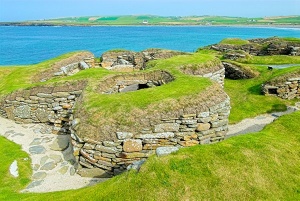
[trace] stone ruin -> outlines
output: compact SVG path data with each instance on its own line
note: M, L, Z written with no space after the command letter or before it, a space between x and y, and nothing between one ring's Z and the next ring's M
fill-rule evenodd
M122 93L132 91L136 91L141 89L157 87L168 83L173 81L174 77L169 73L165 71L153 71L155 72L145 73L128 74L124 75L117 75L107 79L99 85L98 90L101 93L105 94Z
M228 97L221 87L224 83L225 71L224 66L217 62L217 66L211 68L211 72L207 69L202 72L188 71L189 67L185 67L186 73L209 78L217 82L209 87L194 100L179 108L169 110L165 113L141 116L136 119L136 127L133 129L116 129L114 125L103 127L103 131L111 133L107 138L102 137L91 138L85 137L84 132L80 132L81 128L87 126L74 111L74 107L82 97L84 89L87 85L87 81L72 82L66 83L62 86L41 86L30 89L17 91L3 98L0 107L0 115L13 120L19 123L42 123L49 127L52 133L58 135L70 135L71 143L78 167L77 172L82 176L105 177L116 175L143 162L147 158L153 154L164 155L175 151L182 147L187 147L196 145L213 143L224 140L228 129L228 117L230 113L230 101ZM171 82L175 79L169 72L157 70L151 72L143 73L115 75L107 78L100 82L97 88L98 93L108 94L132 91L145 88L157 87ZM53 75L53 68L51 72L43 75ZM75 61L81 63L82 58ZM54 69L62 69L58 67ZM90 127L86 127L91 131Z
M127 72L142 70L146 68L146 63L152 60L163 59L171 58L172 57L178 55L186 55L187 53L175 51L158 49L148 49L141 52L137 52L124 50L118 50L105 52L101 57L101 61L100 66L106 69L111 70Z
M222 52L224 53L224 57L228 59L235 60L241 58L246 58L247 55L260 56L280 55L284 55L299 56L300 54L300 44L296 42L291 42L275 37L271 37L273 38L261 39L256 39L248 40L248 44L241 45L219 44L215 44L207 47L207 48Z
M297 72L279 77L278 77L262 85L262 93L265 95L277 96L284 99L292 99L296 98L300 99L300 71Z
M52 78L57 77L74 75L75 74L82 70L95 67L95 60L94 55L90 52L79 52L65 59L63 59L55 63L49 68L37 74L33 79L34 82L44 82Z

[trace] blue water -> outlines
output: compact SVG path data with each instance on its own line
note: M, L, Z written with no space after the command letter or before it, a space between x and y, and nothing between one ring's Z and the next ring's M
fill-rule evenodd
M300 37L300 29L278 28L231 27L218 27L196 26L105 26L83 27L8 27L0 26L0 65L32 64L37 63L71 51L82 50L88 50L93 52L97 58L104 52L111 49L125 49L139 51L149 48L161 48L191 52L195 51L197 48L211 44L217 43L225 38L240 38L245 39L270 37L274 36L289 37Z

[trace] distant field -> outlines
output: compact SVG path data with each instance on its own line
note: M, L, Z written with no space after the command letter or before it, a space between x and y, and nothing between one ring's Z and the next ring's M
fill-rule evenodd
M125 25L266 25L300 25L300 16L278 16L274 17L254 18L231 17L223 16L184 16L186 17L178 16L168 16L138 15L130 15L126 16L96 16L76 17L72 17L53 19L48 19L32 21L18 22L4 23L0 23L0 25L65 25Z

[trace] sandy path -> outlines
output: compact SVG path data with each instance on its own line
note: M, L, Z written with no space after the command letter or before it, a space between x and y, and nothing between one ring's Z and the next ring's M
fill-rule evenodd
M47 133L47 126L40 124L23 124L25 125L17 124L10 120L0 117L0 135L4 136L8 139L16 143L21 145L23 150L29 154L32 161L32 166L33 170L32 181L22 192L48 192L82 188L105 180L105 179L84 178L76 174L73 165L71 164L73 159L70 155L72 152L72 147L70 146L63 151L55 151L50 148L57 137L57 135Z
M283 112L275 112L270 114L266 114L260 115L254 118L249 118L245 119L240 122L236 124L230 125L227 127L229 128L228 132L226 136L226 139L231 137L233 136L250 133L257 132L261 131L265 126L271 123L279 117L286 114L289 114L296 111L300 109L300 106L297 106L293 107L288 107L287 111Z

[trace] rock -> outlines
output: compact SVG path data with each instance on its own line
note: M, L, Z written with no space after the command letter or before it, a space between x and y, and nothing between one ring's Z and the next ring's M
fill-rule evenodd
M134 135L132 133L126 132L117 132L116 135L117 133L117 137L119 140L128 139L130 138Z
M203 112L199 114L198 117L200 118L204 118L209 117L209 112Z
M177 147L158 147L156 150L156 152L157 156L161 156L168 155L174 152L176 152L180 149Z
M34 164L33 166L33 170L36 171L40 168L40 165L38 164Z
M54 161L56 164L62 161L62 157L60 155L56 155L52 154L50 155L50 159L54 160Z
M70 174L71 176L75 175L76 171L74 167L72 166L70 169Z
M14 114L15 116L20 118L23 119L29 119L31 116L31 110L29 106L27 105L23 105L25 106L21 106L17 107L14 111Z
M63 175L66 174L69 168L68 166L64 166L58 170L59 173Z
M139 170L144 163L145 163L146 159L142 159L138 161L135 161L127 167L127 170L133 169L139 171Z
M79 68L83 70L90 68L89 67L87 63L83 61L82 60L79 64Z
M35 180L42 180L43 179L48 175L44 172L38 172L34 174L33 173L32 179Z
M127 153L123 152L122 154L122 158L130 159L133 158L143 158L148 156L144 153L139 152Z
M42 184L43 180L37 180L39 181L35 181L29 184L26 189L33 188Z
M36 116L40 122L44 123L49 121L49 118L48 118L50 114L46 110L39 108L36 110Z
M58 151L62 151L66 149L68 147L71 140L69 135L58 135L56 139L54 140L50 146L51 150Z
M19 177L18 165L16 160L14 160L12 164L10 166L9 170L11 175L15 177Z
M149 134L145 134L137 135L136 138L145 139L155 139L168 138L172 138L174 137L174 133L172 132L164 132L162 133L157 133Z
M94 144L85 143L83 147L85 149L89 150L93 150L94 149L96 145Z
M73 154L73 148L72 146L68 146L67 149L66 149L61 153L63 153L63 157L65 161L70 161L68 162L73 163L75 160L75 158Z
M211 125L208 123L202 123L198 124L198 125L196 130L199 131L205 131L210 129Z
M84 177L97 178L109 178L112 176L110 175L103 170L98 168L86 169L88 168L83 168L77 171L79 172L77 172L80 176Z
M70 96L70 93L66 92L55 92L57 93L52 93L53 96L58 98L62 98Z
M175 123L163 123L165 124L161 124L155 125L154 130L155 133L168 132L175 132L179 131L179 124Z
M30 155L31 154L43 154L47 151L46 150L43 146L39 145L38 146L34 146L29 148Z
M43 156L45 157L42 157L40 161L40 165L42 166L46 163L49 158L48 156Z
M51 170L55 168L56 166L57 165L53 162L49 162L47 163L40 168L42 170Z
M30 144L30 146L35 145L40 145L42 142L42 138L35 138Z
M100 145L96 145L95 149L99 151L104 152L111 154L114 154L118 152L118 150L114 147L107 147Z
M195 140L191 140L189 141L181 141L178 143L182 146L187 147L194 146L199 144L199 141Z
M123 150L126 152L136 152L141 151L143 147L142 145L142 141L140 140L134 140L128 139L130 140L125 140L123 146Z

